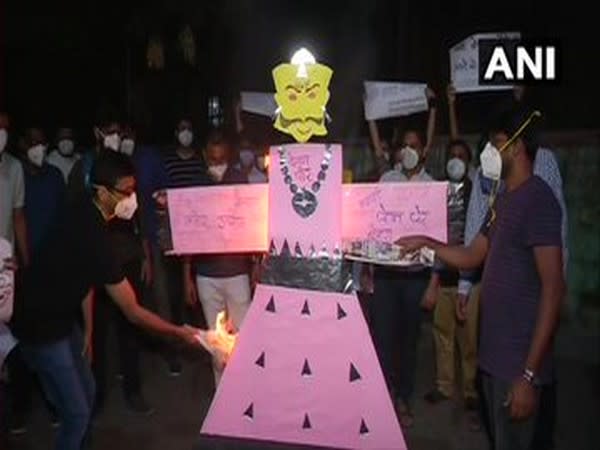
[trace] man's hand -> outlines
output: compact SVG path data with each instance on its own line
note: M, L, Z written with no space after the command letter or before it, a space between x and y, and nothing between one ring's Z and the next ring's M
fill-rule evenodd
M456 99L456 91L454 87L450 82L447 87L447 95L448 103L450 104L454 104Z
M195 306L199 301L197 290L192 276L190 275L184 277L183 285L184 293L184 298L187 305L191 306Z
M395 244L401 247L401 257L407 254L416 252L417 251L424 247L433 247L434 241L430 238L423 236L412 236L398 239Z
M462 323L466 321L467 317L468 296L463 294L458 294L456 302L456 317L458 321Z
M430 311L434 309L438 298L440 289L440 285L438 280L432 277L425 292L421 301L421 307L426 310Z
M427 87L425 91L426 96L429 101L432 100L436 99L436 95L434 91L429 87Z
M509 390L507 399L503 406L510 408L509 414L512 420L524 420L532 416L536 407L538 399L538 393L534 387L531 384L521 377L515 380Z
M183 325L178 328L178 332L177 334L180 340L181 340L188 345L199 349L204 347L202 344L201 339L199 338L201 330L197 328L187 325Z

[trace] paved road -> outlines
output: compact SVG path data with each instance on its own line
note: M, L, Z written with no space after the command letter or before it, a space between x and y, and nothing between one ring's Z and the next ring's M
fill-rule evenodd
M186 359L183 374L177 378L169 377L163 359L148 353L144 359L145 389L147 398L156 408L156 414L146 418L133 416L124 410L119 382L114 378L107 410L94 426L93 450L188 450L237 448L235 446L221 446L207 443L199 438L199 429L210 402L212 386L212 373L206 355L191 355ZM600 446L600 371L594 356L598 349L596 339L575 336L566 329L558 341L559 409L557 439L557 450L597 450ZM419 400L415 404L416 426L405 434L409 450L483 450L487 448L483 434L469 431L459 401L451 401L434 408ZM27 434L0 443L0 450L50 450L54 433L45 410L38 399ZM419 399L429 389L433 374L432 340L429 324L425 324L420 342L417 392ZM260 445L253 448L265 448Z

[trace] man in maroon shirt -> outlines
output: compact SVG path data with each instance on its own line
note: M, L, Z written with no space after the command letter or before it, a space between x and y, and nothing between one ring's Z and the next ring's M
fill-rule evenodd
M529 450L532 441L541 386L552 382L553 373L552 346L565 289L562 261L561 222L561 209L547 184L533 174L532 168L537 146L531 124L537 114L522 110L511 112L492 129L490 147L482 155L482 169L490 174L500 174L507 188L497 199L479 234L468 247L446 245L421 237L402 239L398 242L408 251L425 246L433 248L440 259L451 265L464 269L476 268L485 263L481 292L481 309L479 362L484 398L495 450Z

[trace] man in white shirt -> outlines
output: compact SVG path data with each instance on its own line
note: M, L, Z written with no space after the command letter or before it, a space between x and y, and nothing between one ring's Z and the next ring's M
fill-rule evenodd
M12 246L16 244L17 252L15 252L19 259L20 264L25 266L29 263L27 239L26 224L24 212L25 192L24 176L22 167L20 162L6 151L8 138L9 120L7 113L0 112L0 236L9 241Z

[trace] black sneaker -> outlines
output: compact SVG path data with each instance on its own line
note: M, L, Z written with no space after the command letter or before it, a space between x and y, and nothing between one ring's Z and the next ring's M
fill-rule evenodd
M180 362L175 360L174 361L170 361L168 365L169 367L169 375L172 377L177 377L181 375L182 371L182 366Z
M449 399L449 397L444 394L437 389L433 389L433 390L427 393L424 397L424 398L428 403L433 404L437 404L443 401L445 401Z
M154 413L154 409L150 406L147 403L141 394L137 394L126 397L125 401L128 410L133 413L144 416L148 416Z

